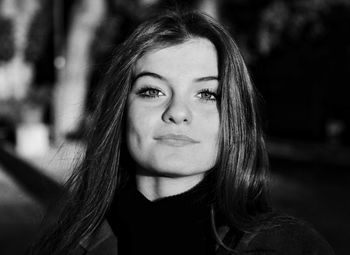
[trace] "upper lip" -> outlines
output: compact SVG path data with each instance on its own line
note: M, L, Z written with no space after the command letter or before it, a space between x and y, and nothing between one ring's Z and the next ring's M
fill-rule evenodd
M200 142L188 136L180 134L174 134L170 133L168 134L160 135L155 137L154 139L157 140L172 140L185 141L193 143L198 143Z

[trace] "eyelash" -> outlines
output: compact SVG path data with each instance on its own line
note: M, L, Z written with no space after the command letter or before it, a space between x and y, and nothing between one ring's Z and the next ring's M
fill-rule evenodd
M142 88L137 91L137 95L143 98L156 98L161 96L160 93L163 93L159 89L152 87L147 86ZM217 99L217 93L214 92L209 89L203 89L199 91L198 94L207 94L211 97L213 96L214 98L208 98L210 99L202 98L200 97L201 100L210 101L216 101ZM157 92L159 93L156 95L150 95L149 93L150 91Z
M144 87L138 90L137 95L141 96L139 97L148 98L155 98L160 96L161 90L158 89L153 87L150 87L146 86L148 87ZM146 94L151 91L155 92L154 91L158 92L158 95L154 95Z
M201 90L198 94L205 94L203 93L210 95L210 97L212 96L215 98L211 99L212 98L207 99L201 98L202 100L211 101L216 101L217 99L217 93L214 93L216 92L209 90L211 89L205 89Z

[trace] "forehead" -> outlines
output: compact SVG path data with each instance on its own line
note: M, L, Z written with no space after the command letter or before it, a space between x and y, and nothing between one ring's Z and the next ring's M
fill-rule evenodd
M165 76L181 75L182 76L214 75L218 76L218 62L216 49L212 42L204 38L192 38L182 43L166 47L153 49L150 51L145 53L136 63L135 70L136 74L144 71L159 72Z

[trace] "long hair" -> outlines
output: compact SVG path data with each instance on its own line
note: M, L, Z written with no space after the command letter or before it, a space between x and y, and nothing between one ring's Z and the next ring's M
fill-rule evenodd
M257 112L257 102L256 93L243 59L236 44L227 31L215 21L206 15L195 12L190 12L183 14L171 12L151 19L140 25L133 33L116 51L105 79L103 92L94 118L95 123L88 137L87 149L83 161L67 182L69 196L65 199L56 222L40 241L39 248L42 253L59 254L67 253L74 248L83 237L93 232L103 220L115 194L119 192L121 185L128 176L125 165L129 158L124 143L124 134L126 107L126 102L132 86L134 75L134 68L137 61L148 51L182 43L194 38L206 38L214 44L218 53L219 67L219 97L218 104L220 120L219 154L214 174L215 206L215 211L220 211L224 216L231 227L243 233L251 231L259 224L257 218L270 210L267 195L267 175L268 162L262 133Z

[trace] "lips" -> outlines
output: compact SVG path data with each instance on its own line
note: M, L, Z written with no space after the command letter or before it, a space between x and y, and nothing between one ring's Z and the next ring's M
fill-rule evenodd
M162 135L154 137L154 139L160 142L170 146L179 147L183 146L196 144L200 142L190 137L185 135L173 134L164 134L166 135Z

